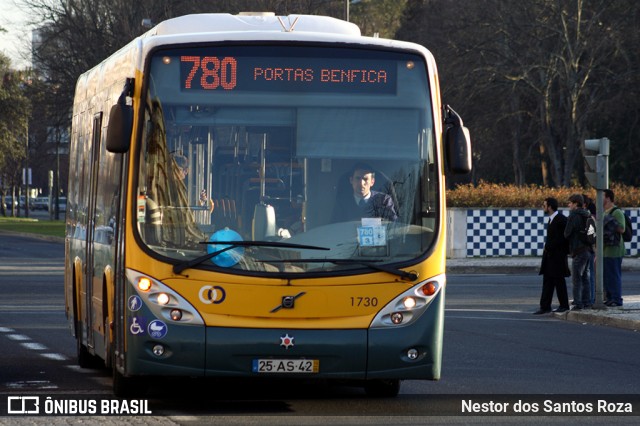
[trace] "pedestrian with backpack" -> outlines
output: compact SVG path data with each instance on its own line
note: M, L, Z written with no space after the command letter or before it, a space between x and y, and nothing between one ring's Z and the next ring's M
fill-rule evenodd
M569 240L569 249L572 260L572 265L571 270L573 289L573 306L571 310L580 310L591 307L590 298L590 283L588 270L589 264L594 254L593 249L593 245L595 241L595 224L590 212L584 206L584 200L582 194L574 194L569 197L568 205L570 212L564 232L564 237Z
M623 306L621 273L622 259L626 251L623 236L625 232L626 221L624 212L614 204L615 198L614 192L609 188L604 191L604 200L603 205L605 216L605 220L604 239L605 243L603 249L603 284L605 296L604 305L611 307L616 307Z
M595 255L594 253L589 264L588 270L590 281L590 303L592 306L595 302ZM596 207L595 203L588 195L583 193L584 205L585 208L590 211L591 215L595 222L596 216Z

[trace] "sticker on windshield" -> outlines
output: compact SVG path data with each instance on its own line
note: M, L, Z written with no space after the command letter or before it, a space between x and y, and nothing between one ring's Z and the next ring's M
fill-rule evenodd
M146 212L146 197L143 195L139 195L137 201L137 220L140 224L145 222Z
M358 226L358 242L361 247L369 247L386 246L386 227L382 225L376 226Z

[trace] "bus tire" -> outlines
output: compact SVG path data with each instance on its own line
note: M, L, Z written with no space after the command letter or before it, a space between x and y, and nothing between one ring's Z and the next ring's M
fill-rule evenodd
M147 390L147 384L144 379L137 377L125 377L119 372L113 362L113 392L116 397L123 398L134 398L144 396Z
M400 386L400 379L380 379L378 380L369 380L365 383L364 388L367 395L371 397L379 397L392 398L397 396L399 392Z
M87 347L82 344L80 336L76 337L77 347L77 362L80 367L86 369L95 367L95 360L93 355L88 351Z
M110 337L110 325L108 320L108 316L105 316L104 321L104 342L105 352L104 365L107 369L111 368L112 364L112 351Z

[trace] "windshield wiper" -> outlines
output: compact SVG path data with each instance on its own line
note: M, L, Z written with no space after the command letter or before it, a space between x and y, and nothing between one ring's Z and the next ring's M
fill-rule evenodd
M417 280L418 276L416 273L405 271L382 264L377 264L373 262L383 262L383 259L372 259L368 261L353 259L322 259L315 258L311 259L296 259L274 260L267 261L271 263L332 263L336 265L342 265L355 264L362 265L375 270L388 273L399 277L403 279L413 281Z
M264 247L287 248L309 249L316 250L330 250L330 248L315 246L278 242L260 241L206 241L199 244L212 244L229 245L221 249L196 258L178 263L173 267L173 271L175 274L179 274L186 269L190 268L199 264L229 250L239 247Z

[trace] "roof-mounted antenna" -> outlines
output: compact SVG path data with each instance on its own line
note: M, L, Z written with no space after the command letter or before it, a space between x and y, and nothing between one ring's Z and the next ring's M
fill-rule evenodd
M285 33L286 32L291 32L295 29L294 28L300 17L301 16L297 16L292 24L287 28L284 23L280 16L277 17Z

